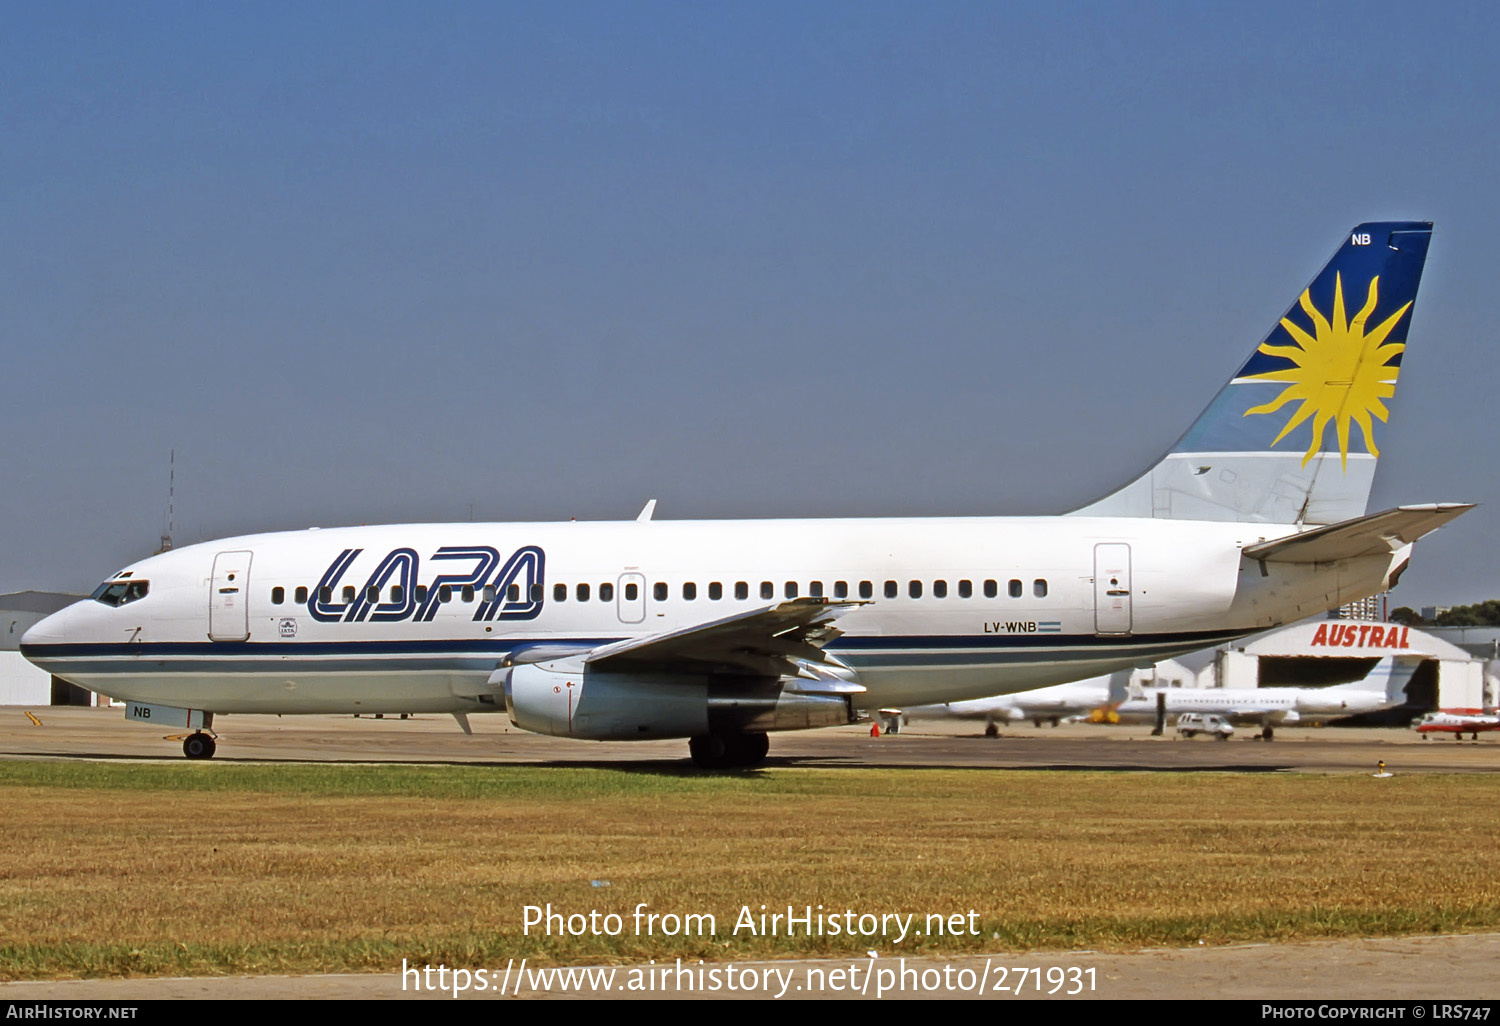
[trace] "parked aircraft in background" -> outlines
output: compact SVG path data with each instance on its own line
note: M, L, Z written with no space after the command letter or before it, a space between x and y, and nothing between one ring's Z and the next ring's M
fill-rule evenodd
M1124 699L1130 671L1118 671L1113 674L1081 681L986 698L914 707L906 710L881 710L888 731L899 729L897 725L908 721L954 719L986 721L986 735L994 736L998 724L1031 721L1039 728L1045 721L1057 726L1062 719L1083 715Z
M1405 701L1405 688L1418 666L1386 656L1363 680L1330 687L1199 688L1131 689L1127 699L1113 709L1121 721L1149 722L1164 714L1169 720L1186 713L1219 714L1236 723L1260 725L1263 739L1272 740L1275 727L1294 725L1304 721L1323 722L1393 707Z
M1046 517L664 522L584 523L476 524L355 527L254 535L185 547L134 563L107 578L90 598L43 620L24 635L22 652L37 665L71 682L127 701L127 719L194 728L183 747L189 758L213 755L215 714L451 712L466 730L468 713L505 710L519 728L578 739L621 740L685 737L699 766L755 765L768 753L767 732L848 723L862 710L981 698L1127 669L1257 632L1388 589L1410 560L1412 542L1471 508L1460 503L1411 506L1364 514L1430 236L1428 222L1382 222L1359 225L1171 451L1132 483L1069 515Z
M1500 730L1500 715L1480 712L1440 710L1428 713L1415 723L1414 728L1426 739L1430 740L1434 733L1453 733L1456 740L1462 740L1463 733L1470 733L1473 740L1477 741L1481 732Z

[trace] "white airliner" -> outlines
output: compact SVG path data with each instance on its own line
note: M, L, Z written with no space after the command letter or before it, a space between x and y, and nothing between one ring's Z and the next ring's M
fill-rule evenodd
M1114 712L1120 721L1144 721L1153 719L1160 713L1171 719L1188 712L1222 715L1238 723L1253 723L1261 727L1263 739L1272 740L1275 726L1291 726L1306 720L1320 722L1374 712L1399 705L1406 700L1405 689L1419 664L1385 657L1361 680L1335 686L1321 687L1202 688L1131 688L1125 701L1115 707Z
M996 724L1031 720L1039 728L1045 721L1057 726L1062 719L1085 714L1125 698L1129 672L1119 670L1114 674L1041 688L978 699L919 706L904 710L888 710L887 729L894 730L901 721L951 719L987 721L986 733L992 736L997 733Z
M521 729L598 741L685 737L699 766L756 765L768 751L767 732L848 723L863 709L962 700L1068 681L1153 662L1263 630L1387 589L1408 561L1412 542L1471 508L1457 503L1364 512L1431 232L1429 222L1393 222L1358 226L1198 420L1163 459L1128 486L1068 515L1048 517L656 522L646 510L636 522L379 526L254 535L177 549L130 565L107 579L91 597L42 621L24 636L22 652L40 667L81 686L127 700L127 718L198 728L183 744L189 758L212 755L214 714L451 712L467 730L466 714L504 709Z

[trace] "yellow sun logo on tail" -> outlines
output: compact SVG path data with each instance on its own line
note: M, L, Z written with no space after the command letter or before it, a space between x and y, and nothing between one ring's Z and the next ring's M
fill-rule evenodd
M1404 343L1385 344L1385 339L1412 304L1408 302L1367 334L1366 321L1377 305L1379 277L1371 279L1366 303L1351 321L1347 319L1340 275L1336 277L1332 322L1315 309L1308 290L1303 291L1299 304L1315 326L1313 336L1285 317L1279 322L1299 345L1278 347L1264 342L1258 352L1292 361L1294 367L1247 376L1246 380L1278 381L1291 383L1273 402L1247 410L1245 415L1274 413L1289 402L1300 399L1301 405L1270 444L1274 445L1311 416L1313 437L1302 463L1304 467L1321 448L1324 430L1330 420L1335 421L1343 467L1347 468L1350 421L1360 425L1367 449L1372 455L1379 456L1373 437L1372 415L1386 422L1389 412L1382 400L1392 398L1400 367L1386 364L1405 349Z

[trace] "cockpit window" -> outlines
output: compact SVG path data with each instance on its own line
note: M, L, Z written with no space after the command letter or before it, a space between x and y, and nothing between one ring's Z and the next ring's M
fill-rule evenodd
M117 607L144 598L149 591L149 582L145 580L115 580L102 583L89 597L108 606Z

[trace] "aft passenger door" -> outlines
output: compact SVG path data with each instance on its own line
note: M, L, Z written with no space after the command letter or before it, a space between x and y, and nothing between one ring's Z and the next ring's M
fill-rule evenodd
M1100 634L1129 634L1132 629L1132 598L1130 545L1122 543L1102 543L1095 546L1094 585L1096 632Z
M209 638L215 641L243 641L248 639L248 578L252 556L251 551L232 551L217 554L214 561L209 600Z

